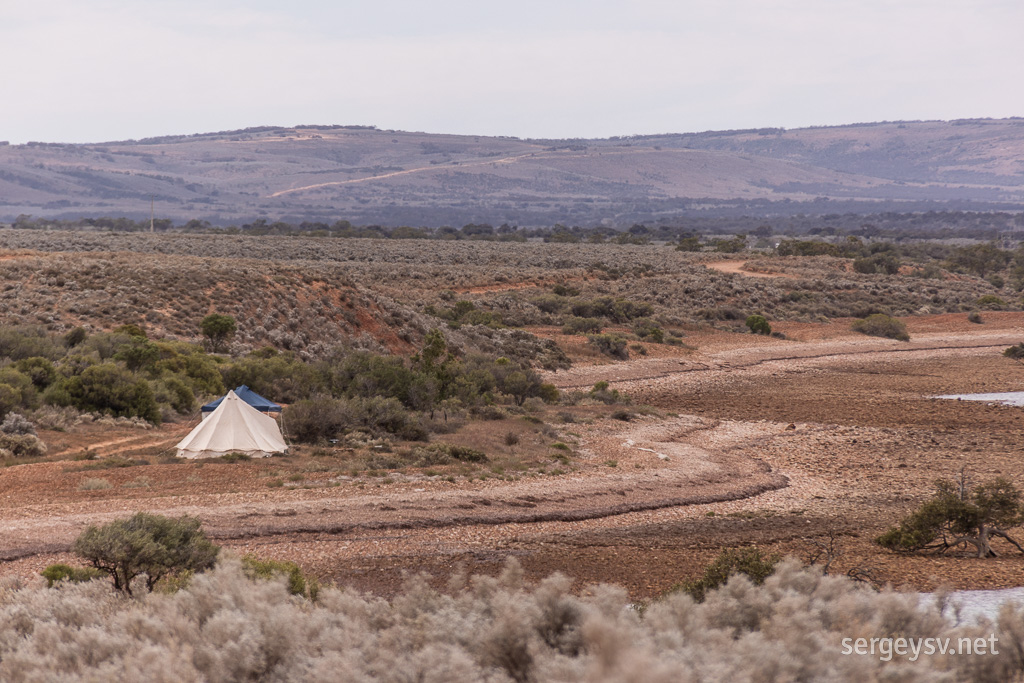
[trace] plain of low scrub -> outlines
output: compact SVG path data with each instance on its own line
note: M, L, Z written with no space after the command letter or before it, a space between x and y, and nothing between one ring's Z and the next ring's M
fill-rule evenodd
M870 315L866 318L855 320L850 329L871 336L885 337L902 341L909 341L910 337L905 324L901 321L885 314L878 313Z
M1017 681L1024 668L1016 643L1024 629L1024 608L1008 605L993 623L954 622L943 616L944 599L872 589L841 576L827 576L787 558L760 585L736 574L697 603L686 592L673 593L635 610L624 588L600 584L574 594L572 580L557 573L533 585L524 582L522 569L511 561L498 576L455 576L444 592L431 587L425 576L410 577L396 596L386 599L331 587L321 588L315 602L294 592L287 574L272 570L270 580L249 576L240 560L228 558L172 594L157 593L128 601L100 581L59 583L56 588L7 586L0 604L0 680L325 681L413 681L459 683L466 681L642 681L889 680L917 683L939 680ZM883 638L901 634L922 638L970 638L996 636L998 655L953 657L924 653L915 661L843 654L843 637Z

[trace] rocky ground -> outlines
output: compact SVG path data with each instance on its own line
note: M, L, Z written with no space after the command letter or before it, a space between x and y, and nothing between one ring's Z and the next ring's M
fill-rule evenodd
M931 398L935 394L1024 390L1024 367L1000 355L1003 348L1024 339L1024 313L990 313L981 325L967 323L964 314L912 319L910 343L854 335L847 320L824 325L778 323L787 340L721 332L696 333L685 341L697 349L615 364L583 365L548 375L562 389L586 388L603 379L634 400L630 422L576 410L577 421L559 427L574 448L576 466L565 473L527 476L516 481L389 476L385 478L345 477L301 456L240 463L174 462L165 455L184 425L124 435L99 426L45 435L52 449L72 455L92 445L103 456L147 448L149 465L96 470L98 461L65 460L7 467L0 475L0 574L32 576L52 561L74 561L68 546L84 526L141 510L200 516L210 534L234 551L296 561L324 579L382 593L397 589L405 572L427 571L440 583L456 571L492 572L513 554L534 578L559 570L585 583L607 580L626 585L635 599L648 599L697 574L720 549L752 544L809 558L818 544L832 542L838 556L833 568L919 589L1008 587L1024 584L1024 557L1010 553L987 562L963 557L902 557L879 549L870 540L928 495L935 478L956 476L963 467L978 481L1001 475L1024 482L1024 410ZM110 487L89 489L82 485L87 478L104 479ZM267 485L274 477L289 481L288 487Z

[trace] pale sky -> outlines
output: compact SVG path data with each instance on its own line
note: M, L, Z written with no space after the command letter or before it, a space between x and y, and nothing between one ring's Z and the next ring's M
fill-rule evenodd
M399 130L527 137L594 137L779 126L788 128L873 121L1024 116L1024 3L1020 0L525 0L447 0L0 0L0 141L93 142L234 129L260 125L359 124Z

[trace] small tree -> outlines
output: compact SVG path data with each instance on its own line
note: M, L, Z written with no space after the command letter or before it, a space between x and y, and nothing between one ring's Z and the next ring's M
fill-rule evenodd
M703 602L708 592L716 589L727 583L728 579L735 574L744 574L756 585L761 585L773 572L781 557L776 554L767 555L757 547L740 548L723 550L705 570L701 578L683 584L679 587L699 602Z
M237 330L237 325L235 320L232 316L213 313L207 316L201 321L200 326L201 332L208 340L210 347L213 352L221 352L227 343Z
M115 521L100 527L90 526L76 540L73 546L74 552L86 559L97 569L110 575L116 589L130 595L132 579L145 574L147 587L150 591L156 583L166 575L187 570L201 571L213 566L219 549L202 532L198 518L183 516L176 519L140 512L129 518Z
M761 315L751 315L746 318L745 324L754 334L769 335L771 334L771 326L765 317Z
M932 497L894 527L876 539L877 544L892 550L908 552L931 551L942 553L958 547L972 546L979 558L996 557L997 553L990 547L992 537L1002 537L1023 553L1024 549L1006 531L1024 522L1024 503L1021 499L1021 492L1006 478L1001 477L972 489L968 484L965 473L961 472L959 481L940 480L936 482L936 492Z

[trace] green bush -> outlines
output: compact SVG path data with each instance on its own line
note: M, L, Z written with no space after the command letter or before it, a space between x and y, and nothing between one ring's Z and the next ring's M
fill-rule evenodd
M74 542L73 551L91 563L95 569L107 573L112 579L116 589L130 595L132 579L145 574L147 587L150 591L160 579L170 574L185 571L199 572L212 567L220 549L210 542L200 528L200 521L193 517L171 518L140 512L129 518L114 521L100 527L90 525Z
M42 391L56 380L57 376L57 371L53 364L49 359L37 356L19 360L13 364L14 368L23 374L28 377L37 390Z
M288 592L294 595L303 596L315 601L319 590L319 583L314 579L307 578L302 570L296 563L289 561L261 560L252 555L247 555L242 558L242 568L245 575L252 579L271 580L278 576L286 576Z
M700 237L690 236L692 237L684 237L680 238L675 248L677 251L692 252L696 252L701 251L702 247Z
M420 423L397 399L377 397L342 399L322 398L299 401L288 406L283 412L282 420L290 437L299 442L316 443L333 438L347 431L360 429L373 433L390 433L412 440L423 440L427 435Z
M40 574L47 580L47 586L52 587L62 581L67 581L75 583L79 583L89 581L101 577L105 574L97 569L89 567L84 568L74 567L64 564L54 564L46 567Z
M898 273L901 265L900 261L896 254L890 251L886 251L862 258L858 258L853 261L853 267L856 272L864 274L873 274L875 273L893 275Z
M771 326L765 317L761 315L751 315L746 318L745 324L754 334L769 335L771 334Z
M654 308L646 302L636 302L625 299L608 296L602 296L591 300L577 300L572 303L571 308L573 315L585 318L604 318L616 323L626 323L638 318L649 316Z
M325 397L298 401L287 406L282 413L282 422L290 438L301 443L317 443L337 436L353 426L354 421L347 400Z
M989 310L1002 310L1006 305L1006 301L999 297L993 294L986 294L977 299L976 305L981 308Z
M484 452L468 447L443 443L434 443L427 447L427 450L434 451L442 455L458 461L476 463L488 462L489 459Z
M574 317L567 318L562 328L562 333L567 335L574 334L574 335L592 333L600 333L603 327L602 320L598 318Z
M74 328L67 332L63 338L64 344L70 349L84 342L88 336L88 334L84 328L79 326Z
M6 357L14 361L35 357L41 357L54 360L64 355L63 345L48 335L44 329L33 327L0 327L0 358Z
M807 240L782 240L776 248L776 252L782 256L815 256L819 255L838 256L840 251L837 246L826 242Z
M117 361L123 362L128 369L133 372L152 367L160 358L160 351L157 345L142 336L131 336L126 343L122 344L112 358Z
M219 366L223 382L223 386L233 388L244 384L257 393L281 402L289 403L327 392L324 378L318 367L303 361L291 352L278 353L268 357L257 351L239 360Z
M31 409L37 406L38 400L38 392L30 377L11 366L0 368L0 415L5 415L10 411L20 408Z
M86 367L81 373L51 386L45 395L46 401L54 405L71 406L83 411L106 413L114 416L139 417L154 423L160 423L160 412L152 390L148 383L124 369L110 362Z
M616 334L599 334L587 336L589 343L598 349L601 353L615 358L624 359L629 359L629 352L627 346L627 340Z
M756 547L723 550L705 570L701 578L682 584L681 589L692 596L697 602L703 602L708 593L724 585L730 577L736 574L744 574L756 585L761 585L774 571L781 558L778 554L767 555Z
M639 338L654 343L663 343L665 338L664 330L655 322L647 318L641 318L633 322L633 332Z
M608 405L620 403L629 403L628 399L615 389L609 389L610 384L606 381L598 381L587 394L588 397Z
M866 318L857 320L850 326L853 330L867 335L890 338L902 341L909 341L910 338L905 325L902 321L884 314L878 313L870 315Z
M1024 341L1022 343L1012 346L1004 350L1003 355L1010 358L1018 360L1024 359Z
M181 414L190 414L195 407L195 397L190 387L182 380L174 376L167 376L153 384L154 398L159 404L169 405L172 409Z
M221 395L225 393L225 387L221 373L222 359L204 353L200 348L193 345L175 341L157 341L155 344L162 358L153 365L151 372L154 376L172 375L186 383L194 394ZM232 387L239 385L234 383Z

